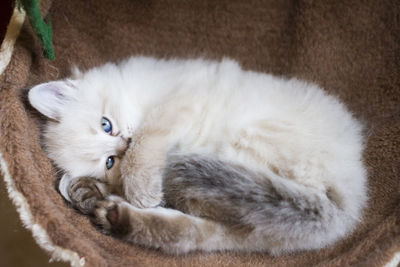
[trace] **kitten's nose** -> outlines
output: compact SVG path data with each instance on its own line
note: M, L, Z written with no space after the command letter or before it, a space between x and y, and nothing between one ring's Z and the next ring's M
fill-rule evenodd
M128 148L130 143L131 143L131 138L126 138L122 136L119 138L121 138L119 142L119 144L117 148L117 154L121 156L122 155L125 153Z

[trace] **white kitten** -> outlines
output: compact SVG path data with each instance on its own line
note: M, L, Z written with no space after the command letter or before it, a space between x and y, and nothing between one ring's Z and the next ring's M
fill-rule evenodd
M44 133L44 144L49 157L66 173L59 191L84 213L94 213L94 222L108 232L134 243L178 253L196 250L221 250L268 251L275 254L299 250L320 248L332 243L352 230L359 219L366 200L366 172L362 162L362 143L361 126L337 99L328 95L315 85L294 79L285 79L265 74L242 70L236 62L229 60L218 62L199 60L159 60L143 57L134 57L118 65L107 64L66 80L42 84L30 89L29 98L32 105L50 119ZM107 196L112 193L123 197Z

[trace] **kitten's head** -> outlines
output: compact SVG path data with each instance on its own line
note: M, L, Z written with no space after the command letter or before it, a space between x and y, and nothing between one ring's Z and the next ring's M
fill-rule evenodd
M123 88L114 84L109 84L104 77L100 77L98 73L93 73L76 79L50 82L35 86L29 92L29 100L32 106L44 115L49 118L48 122L44 131L44 145L47 153L57 166L63 170L71 177L88 176L100 179L106 177L119 175L119 163L121 158L128 146L133 127L135 112L127 101Z

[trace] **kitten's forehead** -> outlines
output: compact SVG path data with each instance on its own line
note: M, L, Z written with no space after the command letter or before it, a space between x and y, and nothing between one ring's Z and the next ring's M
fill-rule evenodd
M121 109L124 97L125 99L123 90L105 81L102 83L91 79L87 80L81 80L76 83L77 89L77 97L75 102L71 103L71 107L67 109L64 115L67 117L72 115L71 110L74 116L78 116L84 119L86 118L93 122L97 115L99 121L103 115L112 118L116 123L123 113Z

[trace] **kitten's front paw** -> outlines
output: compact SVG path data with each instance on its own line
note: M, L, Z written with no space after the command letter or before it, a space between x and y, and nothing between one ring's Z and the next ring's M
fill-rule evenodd
M84 214L91 214L93 211L97 202L105 198L107 194L107 189L105 184L98 181L93 178L87 177L83 177L72 180L68 187L68 194L73 207L77 209Z
M94 210L92 218L92 222L97 226L101 228L104 233L119 237L123 237L131 232L131 228L129 216L129 212L126 201L116 196L110 196L105 200L97 202Z

